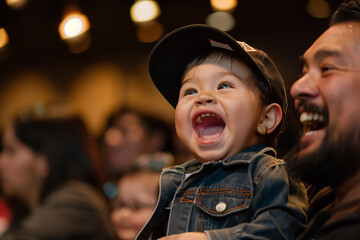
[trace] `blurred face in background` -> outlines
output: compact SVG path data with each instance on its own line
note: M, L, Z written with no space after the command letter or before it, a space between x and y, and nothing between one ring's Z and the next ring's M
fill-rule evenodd
M42 185L47 174L46 167L46 161L43 156L37 154L31 149L20 141L16 136L12 126L8 126L5 130L3 137L3 149L1 153L0 165L2 189L5 195L9 197L13 197L21 200L27 203L37 198L40 194Z
M157 202L158 194L158 184L160 175L159 173L143 172L130 175L126 175L120 179L117 186L118 188L118 194L114 202L114 208L111 215L111 219L115 230L120 240L125 240L134 239L151 216Z
M145 128L139 117L134 114L130 113L126 113L118 118L113 126L106 131L105 136L105 143L104 147L107 169L111 172L124 172L128 170L133 166L134 162L144 151L144 149L146 134Z

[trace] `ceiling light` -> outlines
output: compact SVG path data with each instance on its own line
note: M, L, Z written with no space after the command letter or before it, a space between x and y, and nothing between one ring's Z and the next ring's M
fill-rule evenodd
M150 21L154 19L160 15L160 10L159 6L157 2L152 0L137 0L132 6L130 10L130 12L131 18L133 22L143 22Z

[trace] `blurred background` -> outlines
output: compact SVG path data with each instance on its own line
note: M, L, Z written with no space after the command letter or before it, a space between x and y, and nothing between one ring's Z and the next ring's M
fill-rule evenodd
M212 25L226 31L235 38L267 52L276 63L284 78L288 91L301 72L299 57L328 26L329 17L341 0L259 0L255 1L241 0L234 1L226 0L183 0L179 1L171 0L144 1L116 0L0 0L0 134L8 121L21 109L39 103L58 103L80 115L93 135L98 137L106 124L106 120L111 113L122 106L133 107L159 117L172 124L173 119L173 109L161 96L152 84L147 68L148 57L157 40L174 29L189 24L200 23ZM281 152L286 152L296 139L298 130L292 106L294 102L289 98L291 107L287 119L287 127L280 140Z

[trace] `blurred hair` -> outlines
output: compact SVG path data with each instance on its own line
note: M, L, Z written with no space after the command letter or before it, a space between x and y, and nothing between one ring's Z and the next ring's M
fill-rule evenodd
M170 126L163 120L159 118L145 113L138 110L129 108L128 107L124 107L113 113L108 119L106 127L103 134L110 128L115 125L117 120L126 114L133 114L138 117L145 128L146 134L150 136L155 133L160 133L164 138L164 145L162 149L159 149L159 151L168 151L172 152L172 131ZM104 136L100 137L103 138Z
M352 21L360 22L360 1L356 0L349 0L351 1L346 1L339 5L339 6L336 11L335 11L331 17L330 23L330 27L336 24L345 22Z
M96 186L100 185L98 176L95 172L94 164L97 162L92 148L97 146L91 143L91 138L87 131L84 123L81 118L76 116L66 117L49 117L47 116L24 118L19 115L15 120L13 125L16 136L19 140L32 149L35 153L43 155L47 161L49 169L49 173L45 182L45 186L43 190L42 197L53 190L62 183L68 180L80 180Z

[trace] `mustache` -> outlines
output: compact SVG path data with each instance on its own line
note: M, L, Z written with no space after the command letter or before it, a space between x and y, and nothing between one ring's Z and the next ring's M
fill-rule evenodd
M298 118L299 116L299 109L301 108L306 112L315 112L319 113L325 117L328 118L328 110L326 106L320 106L308 101L302 101L295 107Z

